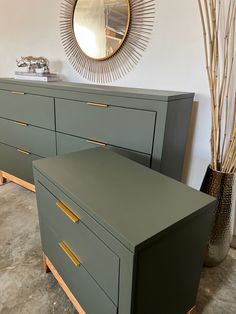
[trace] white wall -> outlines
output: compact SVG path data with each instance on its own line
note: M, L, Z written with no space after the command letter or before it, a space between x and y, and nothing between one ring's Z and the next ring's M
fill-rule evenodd
M199 105L195 105L185 165L185 172L186 182L193 187L199 188L205 171L210 159L209 148L210 118L208 85L205 73L205 64L201 24L196 0L183 0L179 1L167 0L156 0L156 21L150 44L141 61L126 77L113 83L113 85L159 89L163 89L196 92L195 100L199 101ZM52 70L62 73L65 80L80 82L86 82L73 69L66 57L61 43L59 29L59 15L61 0L24 0L18 1L0 0L0 77L12 77L16 68L15 61L17 57L29 55L42 55L49 58Z

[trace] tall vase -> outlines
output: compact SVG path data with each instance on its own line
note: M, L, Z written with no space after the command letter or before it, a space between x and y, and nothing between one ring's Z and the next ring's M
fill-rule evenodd
M219 264L226 257L229 250L232 237L232 218L233 210L235 199L236 188L235 183L235 174L225 173L213 170L209 166L207 170L200 190L216 198L217 200L211 232L208 242L206 251L204 264L207 266L215 266Z

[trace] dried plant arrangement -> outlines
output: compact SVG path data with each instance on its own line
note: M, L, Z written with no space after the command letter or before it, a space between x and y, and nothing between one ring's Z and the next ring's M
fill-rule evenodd
M235 47L236 25L236 0L198 0L203 29L206 63L206 67L209 83L211 103L211 113L212 119L211 138L210 142L211 148L211 168L214 170L229 173L236 173L236 79L233 85L233 77L235 73L235 57L236 51Z

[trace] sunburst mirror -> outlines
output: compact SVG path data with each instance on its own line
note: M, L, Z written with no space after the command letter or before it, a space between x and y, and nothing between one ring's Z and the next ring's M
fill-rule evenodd
M128 72L139 60L148 43L153 26L155 4L154 0L63 0L61 10L61 15L60 26L62 41L67 57L79 74L91 81L101 83L106 83L120 78Z

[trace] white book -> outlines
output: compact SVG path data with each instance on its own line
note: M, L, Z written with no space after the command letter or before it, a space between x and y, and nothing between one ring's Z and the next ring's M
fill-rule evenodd
M15 77L15 79L22 80L29 80L40 81L49 82L58 81L61 79L57 76L34 76L20 75L16 74Z
M34 72L36 73L32 72L16 71L15 70L15 75L26 76L42 77L58 77L58 74L56 73L40 73Z

